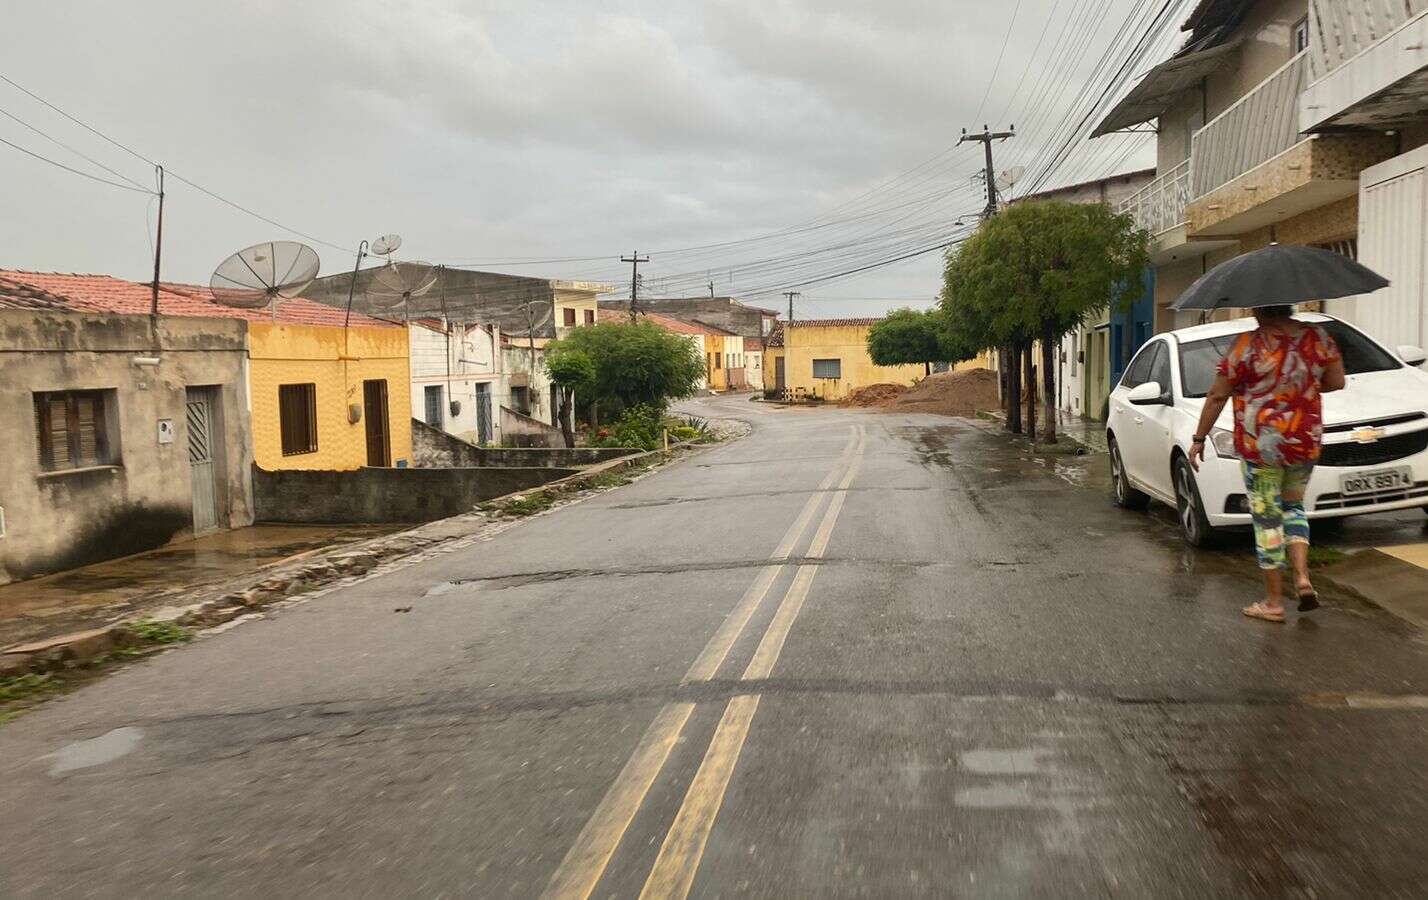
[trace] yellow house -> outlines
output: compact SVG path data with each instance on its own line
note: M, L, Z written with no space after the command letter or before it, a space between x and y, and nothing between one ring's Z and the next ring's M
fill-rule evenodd
M728 389L727 370L725 363L725 342L727 335L721 331L702 325L704 333L704 348L706 356L706 377L708 388L715 391L724 391Z
M258 467L268 470L293 469L351 470L366 466L404 466L411 457L411 401L408 329L399 326L367 325L348 327L289 323L250 323L250 387L254 457Z
M765 351L763 374L766 390L789 391L794 395L829 400L841 399L854 389L878 383L912 384L925 374L923 365L878 366L872 362L867 349L867 340L870 329L881 318L845 318L821 320L804 320L785 323L771 336Z

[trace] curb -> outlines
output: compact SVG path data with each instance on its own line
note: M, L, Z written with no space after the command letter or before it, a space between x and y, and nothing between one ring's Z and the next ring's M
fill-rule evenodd
M1340 591L1384 611L1417 628L1428 631L1428 570L1404 561L1375 549L1354 552L1348 559L1316 571L1315 576Z
M223 628L243 616L255 616L262 607L318 590L337 586L336 582L367 575L371 570L453 541L477 535L485 526L515 524L520 519L506 520L478 510L421 524L359 543L343 545L327 553L317 550L276 566L280 570L243 589L228 592L200 602L152 609L107 625L0 648L0 679L75 668L118 649L138 644L132 626L140 622L159 622L206 629ZM483 501L481 508L545 490L558 496L578 493L600 476L696 453L718 445L682 442L665 449L637 453L611 460L546 484ZM482 520L467 534L420 533L424 530L436 532L463 518Z

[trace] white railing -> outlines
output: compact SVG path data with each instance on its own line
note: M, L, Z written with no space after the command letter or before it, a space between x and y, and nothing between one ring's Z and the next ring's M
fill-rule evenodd
M1190 197L1190 163L1188 159L1162 175L1134 194L1117 204L1116 211L1120 213L1130 213L1138 226L1153 235L1157 235L1185 222L1185 209Z
M1410 19L1428 9L1428 0L1309 0L1309 81L1318 80L1389 34Z
M1193 135L1191 158L1193 162L1191 181L1192 199L1198 199L1293 146L1301 140L1298 128L1298 97L1305 84L1306 53L1300 53Z

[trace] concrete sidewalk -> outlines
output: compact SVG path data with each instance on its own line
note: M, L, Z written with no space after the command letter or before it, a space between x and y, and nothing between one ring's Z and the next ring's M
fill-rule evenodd
M1428 540L1410 544L1370 548L1352 553L1346 560L1319 571L1317 576L1344 591L1382 608L1419 628L1428 630Z

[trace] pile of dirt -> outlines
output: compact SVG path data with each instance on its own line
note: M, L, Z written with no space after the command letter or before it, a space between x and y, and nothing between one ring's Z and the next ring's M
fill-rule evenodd
M973 416L980 410L994 409L999 407L997 374L985 367L934 374L925 378L913 387L881 405L885 408L901 412L925 412L953 416Z
M869 407L884 406L895 400L909 390L906 386L890 383L879 383L852 390L842 402L844 405L858 407Z

